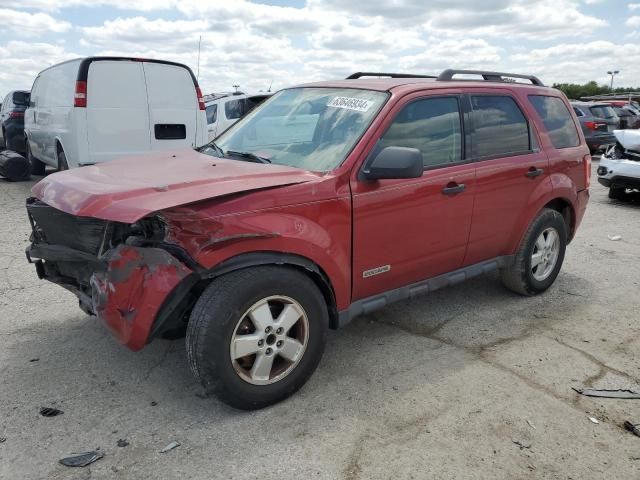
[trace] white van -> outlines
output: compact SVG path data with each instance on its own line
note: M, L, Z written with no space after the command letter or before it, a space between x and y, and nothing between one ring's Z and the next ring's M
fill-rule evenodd
M178 63L156 60L116 57L88 57L58 64L42 71L34 81L29 107L25 113L25 131L27 156L31 162L33 174L43 174L46 164L62 170L107 161L115 158L148 152L201 146L208 142L204 102L196 79L189 67Z
M249 95L239 92L229 93L211 94L204 97L206 112L208 139L210 142L214 139L254 108L272 95L272 93L264 93Z

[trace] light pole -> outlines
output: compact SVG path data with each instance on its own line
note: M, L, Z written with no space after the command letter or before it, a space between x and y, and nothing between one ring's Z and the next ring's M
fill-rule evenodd
M614 76L620 73L619 70L614 70L612 71L608 71L607 74L611 76L610 85L610 89L612 92L613 88Z

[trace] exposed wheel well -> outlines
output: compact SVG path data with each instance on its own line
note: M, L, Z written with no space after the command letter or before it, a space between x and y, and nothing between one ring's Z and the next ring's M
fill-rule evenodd
M338 314L334 291L328 276L319 266L307 258L295 255L275 252L255 252L234 257L225 261L208 271L188 277L179 285L174 290L165 301L156 318L149 337L149 341L168 332L178 331L186 327L186 319L200 295L213 279L238 270L265 265L274 265L298 270L308 276L318 287L326 301L328 307L330 328L337 329L339 325Z
M548 208L556 211L560 213L563 217L569 233L568 242L572 241L575 231L575 216L573 208L569 202L561 198L557 198L545 204L544 208Z

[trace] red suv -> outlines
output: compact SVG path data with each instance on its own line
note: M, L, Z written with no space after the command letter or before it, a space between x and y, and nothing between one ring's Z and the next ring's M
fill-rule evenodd
M75 293L84 312L98 316L129 349L138 350L156 337L185 328L189 366L204 387L232 406L244 409L260 408L286 398L303 385L317 367L325 345L327 329L340 327L359 315L499 268L506 287L525 296L541 293L551 286L560 270L567 245L581 222L589 196L590 158L580 127L564 95L530 76L489 72L447 70L437 77L397 74L355 74L344 80L320 82L282 90L209 144L195 151L160 152L49 175L34 187L26 208L34 231L26 254L40 276ZM453 79L459 74L479 76L478 80Z

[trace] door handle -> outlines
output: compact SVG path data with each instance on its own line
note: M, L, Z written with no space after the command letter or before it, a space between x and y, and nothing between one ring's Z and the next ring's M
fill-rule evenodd
M544 173L544 169L532 167L527 171L526 176L530 178L534 178L539 176L543 174Z
M464 191L466 187L465 184L458 184L455 182L450 182L447 186L442 189L442 194L447 195L455 195Z

